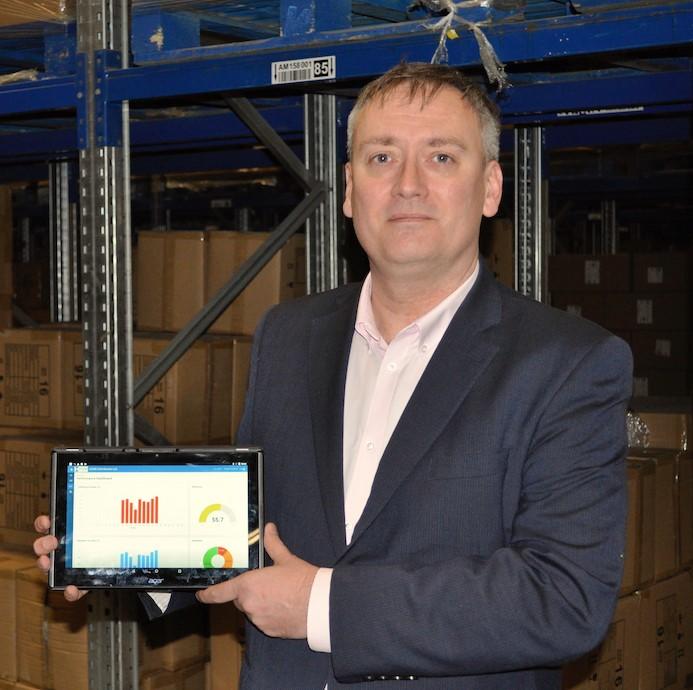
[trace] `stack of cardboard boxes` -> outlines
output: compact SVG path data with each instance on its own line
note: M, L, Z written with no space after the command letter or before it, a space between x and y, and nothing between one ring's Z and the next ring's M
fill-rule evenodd
M88 690L88 675L87 598L75 603L67 603L60 592L48 592L44 576L35 567L33 557L6 551L0 557L0 619L4 622L0 634L0 690ZM144 690L208 690L210 677L208 628L204 609L195 608L152 622L143 622L140 626L139 656L140 664L140 687Z
M88 662L86 615L87 598L76 605L66 604L61 593L49 593L29 547L36 535L32 526L36 514L49 512L50 454L52 447L83 445L84 376L82 339L79 325L43 325L33 328L13 328L10 307L17 285L13 278L11 196L8 188L0 188L0 586L0 690L87 690ZM209 333L194 344L135 409L175 446L231 444L242 413L249 366L252 335L262 313L273 304L305 293L305 246L302 237L295 237L272 259L246 291L222 316ZM214 232L139 233L136 300L137 328L133 343L134 375L138 376L162 352L173 336L231 276L236 269L267 238L267 233ZM140 621L140 686L145 690L231 690L237 682L242 648L240 619L233 609L221 606L210 623L205 609L196 609L153 622Z
M631 690L682 690L693 685L693 527L693 452L681 449L681 416L685 419L686 434L693 421L690 415L669 415L661 413L646 419L653 438L657 438L660 449L630 449L627 465L629 503L623 578L620 597L606 638L594 652L566 666L563 686L565 690L601 690L621 688Z
M592 256L563 254L549 257L549 289L553 305L592 320L617 334L628 342L633 350L635 366L634 396L681 396L690 394L693 383L690 364L691 294L691 256L684 252L664 253L620 254Z

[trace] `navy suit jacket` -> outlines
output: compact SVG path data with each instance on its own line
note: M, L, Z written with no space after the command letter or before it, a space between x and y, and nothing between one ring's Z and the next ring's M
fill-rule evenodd
M353 285L278 306L267 314L255 337L246 410L237 441L265 447L265 518L277 523L280 535L292 553L314 564L334 568L330 599L331 654L314 653L305 642L269 638L249 624L241 686L246 690L320 690L324 687L396 688L395 678L408 678L406 687L465 690L560 689L560 664L595 648L605 632L613 612L621 575L626 502L624 458L626 447L625 407L631 387L631 355L625 343L594 324L527 299L498 283L483 266L475 285L453 319L407 405L383 455L369 498L349 546L345 542L342 466L342 433L345 378L360 286Z

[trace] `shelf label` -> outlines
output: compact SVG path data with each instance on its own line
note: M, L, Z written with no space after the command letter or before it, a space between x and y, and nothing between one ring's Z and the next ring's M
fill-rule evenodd
M272 72L271 79L271 84L283 84L297 82L331 79L336 78L336 56L330 56L274 62L271 63Z

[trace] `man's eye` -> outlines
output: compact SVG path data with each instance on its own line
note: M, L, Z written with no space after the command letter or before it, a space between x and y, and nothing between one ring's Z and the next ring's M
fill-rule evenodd
M378 153L378 154L373 155L372 160L377 163L384 163L389 162L390 158L389 154L383 153Z
M436 162L443 163L448 163L452 162L452 158L449 154L441 153L437 153L439 154L435 154L434 159Z

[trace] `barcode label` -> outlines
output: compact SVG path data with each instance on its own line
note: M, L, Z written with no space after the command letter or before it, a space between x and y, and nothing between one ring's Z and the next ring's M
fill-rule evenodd
M271 66L272 70L271 81L272 84L283 84L297 82L330 79L336 78L336 56L324 56L326 57L310 58L277 62L273 62Z

